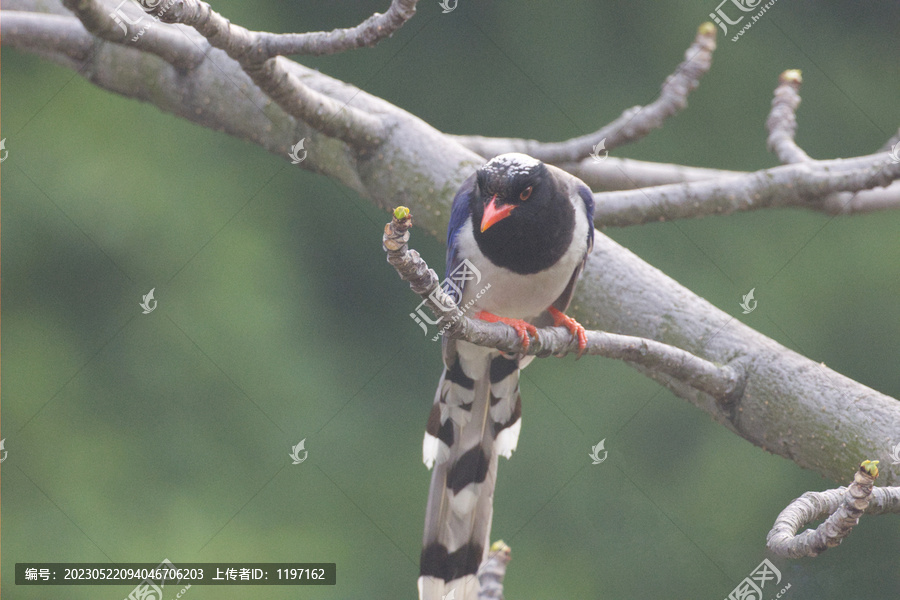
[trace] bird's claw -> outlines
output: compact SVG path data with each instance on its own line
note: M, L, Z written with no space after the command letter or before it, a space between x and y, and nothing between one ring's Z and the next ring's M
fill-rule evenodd
M537 328L533 325L523 320L503 317L495 315L486 311L480 311L474 316L483 321L494 323L498 322L506 324L513 328L517 333L522 345L523 351L527 351L530 345L530 340L529 335L537 338Z
M587 344L586 329L574 319L566 315L561 311L553 307L549 307L548 310L553 319L555 326L564 326L578 341L578 354L576 360L582 356L586 348Z

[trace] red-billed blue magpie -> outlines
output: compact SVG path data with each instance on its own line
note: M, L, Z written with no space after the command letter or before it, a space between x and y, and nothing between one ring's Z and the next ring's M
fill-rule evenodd
M578 338L581 351L586 343L584 328L564 313L593 242L593 198L590 189L576 177L526 155L513 153L494 157L463 183L453 202L448 232L447 276L457 287L449 292L474 317L515 327L526 348L536 326L564 325ZM421 600L474 600L478 593L477 571L489 548L493 495L499 454L509 458L516 447L521 424L519 372L534 356L513 356L466 342L443 339L444 368L427 425L423 448L424 463L433 470L428 500L420 565L419 592ZM457 277L461 270L474 272L481 276Z

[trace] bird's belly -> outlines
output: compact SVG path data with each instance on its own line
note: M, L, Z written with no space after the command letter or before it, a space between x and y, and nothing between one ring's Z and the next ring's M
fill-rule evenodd
M548 308L563 292L576 266L564 264L569 261L561 261L551 268L535 274L523 275L492 264L480 265L481 280L468 282L464 291L462 305L468 317L473 317L477 311L482 310L504 317L523 319L535 317Z

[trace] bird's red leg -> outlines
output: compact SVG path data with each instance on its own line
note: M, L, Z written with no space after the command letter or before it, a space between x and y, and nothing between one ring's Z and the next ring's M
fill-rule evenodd
M530 344L528 334L537 337L537 330L535 326L523 320L503 317L495 315L486 311L479 311L474 317L492 323L500 322L508 325L515 329L522 343L523 350L527 350Z
M579 350L578 355L579 359L586 348L587 344L586 332L584 327L574 319L566 315L554 307L549 307L548 310L553 319L555 326L563 326L570 331L573 336L577 337Z

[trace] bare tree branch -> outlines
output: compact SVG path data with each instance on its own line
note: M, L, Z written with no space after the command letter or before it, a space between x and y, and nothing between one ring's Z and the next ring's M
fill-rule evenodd
M814 161L794 140L797 128L796 111L801 101L799 90L802 83L802 76L800 70L792 69L783 72L779 79L779 84L775 91L771 109L766 125L769 132L768 141L769 150L773 152L784 165ZM900 208L900 183L895 183L883 189L875 190L864 190L857 193L842 192L824 197L818 202L819 209L831 214L839 214L847 212L868 212Z
M394 218L385 227L383 241L388 261L397 271L401 278L410 283L410 288L424 300L439 321L444 336L513 354L562 357L570 353L579 353L578 340L564 327L549 327L538 329L537 335L526 347L513 329L501 323L491 323L466 317L465 313L441 287L435 271L429 267L416 251L408 249L409 229L412 225L412 218L405 206L394 210ZM597 355L626 361L669 376L726 403L734 400L733 395L741 388L744 378L742 368L726 365L715 365L684 350L655 341L636 337L589 330L586 334L587 344L584 354Z
M576 162L602 150L610 150L641 139L664 124L665 120L687 107L687 97L699 84L699 80L709 70L716 45L716 26L707 22L700 26L693 43L685 53L685 59L663 84L660 96L652 103L646 106L636 106L624 111L620 117L593 133L560 142L546 143L515 138L494 138L479 136L454 136L457 141L487 159L506 152L521 152L550 163Z
M337 29L327 32L316 32L281 34L258 32L260 51L267 56L303 54L304 55L321 55L338 53L351 49L374 46L400 29L415 13L418 0L393 0L386 14L376 13L357 26L351 28Z
M850 486L819 492L807 492L795 500L779 514L774 525L767 536L767 548L776 555L789 558L813 557L840 544L850 533L862 515L900 514L900 487L886 488L875 488L874 482L878 475L877 461L864 461L857 471ZM807 524L824 518L827 520L814 530L808 529L797 535L800 528Z
M75 17L62 17L68 19L70 31L80 30L81 36L73 35L60 40L60 45L68 45L65 50L36 52L75 71L99 87L123 96L144 101L193 123L254 143L285 159L291 147L297 140L306 137L315 150L298 166L332 178L386 209L398 203L413 204L419 208L417 222L434 236L446 229L450 198L471 170L484 161L477 155L446 139L442 133L397 107L360 89L293 62L285 61L284 66L308 87L341 103L352 102L367 112L379 115L390 124L388 137L377 153L360 154L341 141L327 136L286 113L255 85L238 63L228 58L224 51L210 47L209 58L191 71L188 86L184 73L158 58L143 52L134 45L98 44ZM32 50L33 42L22 35L13 35L14 19L7 19L10 11L3 9L0 13L0 38L4 46ZM32 29L50 37L58 35L59 23L45 14L20 12L19 24L30 19ZM9 0L20 8L43 7L48 0ZM94 50L77 62L68 55L87 44L94 44ZM203 45L206 40L191 28L184 32Z
M751 210L774 207L796 207L809 208L835 214L847 214L885 209L884 206L848 203L843 206L822 205L821 199L841 190L856 192L877 187L885 187L900 177L900 164L892 163L885 153L865 157L824 161L812 161L768 169L752 173L682 184L675 184L632 190L595 193L595 223L599 226L621 226Z
M95 0L62 0L64 5L77 15L86 28L97 37L113 43L134 44L142 50L158 56L182 71L187 71L195 67L206 58L205 53L208 43L198 44L187 37L184 32L170 26L149 24L141 29L139 35L131 36L121 16L116 17L118 22L112 18L111 14L118 15L118 11L110 12L109 7ZM132 11L139 13L138 6L132 6ZM139 14L137 18L144 18Z
M599 162L592 159L586 159L579 162L569 162L556 164L562 169L580 178L594 191L610 191L632 189L693 181L701 181L720 177L738 175L747 172L697 167L668 163L660 163L612 157Z
M381 141L385 133L383 122L378 117L309 88L285 66L284 58L272 55L267 45L267 36L233 24L216 12L206 3L199 0L167 0L166 10L160 11L159 18L168 23L181 23L193 27L215 47L223 50L236 61L258 86L288 114L307 123L326 135L340 139L359 149L371 148ZM368 27L357 33L361 35L372 30ZM93 0L77 0L84 4ZM402 3L407 6L411 0Z
M77 20L70 17L54 15L47 15L8 10L3 10L1 23L3 43L17 48L55 57L74 69L88 58L94 46L94 39Z
M608 238L598 234L570 310L586 327L659 341L680 348L711 363L733 365L746 360L744 391L726 404L684 382L639 365L635 367L711 415L719 423L753 443L838 482L849 469L857 467L849 456L878 456L884 443L900 432L900 402L837 373L776 343L696 295ZM321 134L276 106L223 51L211 47L208 59L191 71L187 87L185 75L161 59L131 46L101 43L81 62L71 59L86 38L72 36L40 54L75 70L99 87L130 98L143 100L192 122L251 141L284 158L287 150L299 137L309 136L315 149L299 167L328 175L384 209L403 204L415 211L417 225L443 241L446 232L452 198L461 183L484 159L413 115L377 97L294 62L284 61L284 68L316 92L379 116L389 126L377 152L361 153L341 141ZM652 177L703 177L705 171L671 165L632 162L627 165ZM21 35L13 36L5 8L0 19L0 38L5 47L33 48ZM822 163L841 173L873 166L872 156ZM4 7L57 12L53 0L8 0ZM58 23L35 13L33 27L52 35ZM886 465L880 476L889 484L900 484L900 466ZM795 194L791 188L772 186L771 196ZM778 168L816 171L816 163ZM755 175L768 178L767 170Z
M811 161L811 157L802 150L794 141L797 127L796 112L801 100L798 92L802 81L801 71L795 69L783 71L779 79L779 85L775 90L770 113L766 125L769 132L768 145L769 150L776 154L782 164L788 164Z

